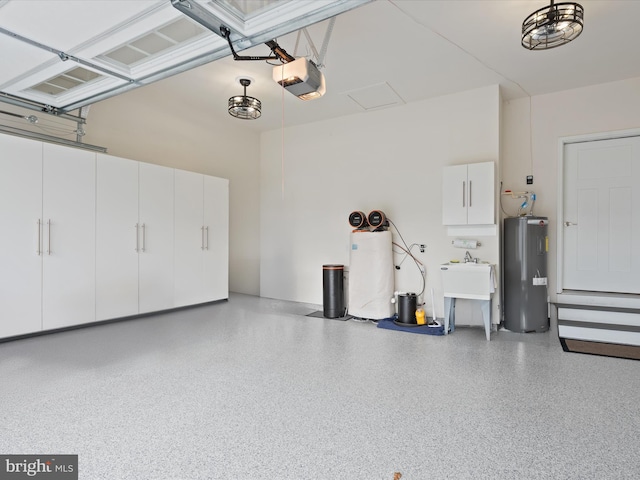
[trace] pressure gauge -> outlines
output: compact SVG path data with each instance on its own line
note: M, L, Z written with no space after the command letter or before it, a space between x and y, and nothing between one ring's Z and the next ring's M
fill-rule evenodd
M369 213L368 221L371 226L376 227L387 226L388 224L385 214L379 210L374 210Z
M360 211L353 211L349 216L349 224L353 227L357 229L366 229L369 225L366 215Z

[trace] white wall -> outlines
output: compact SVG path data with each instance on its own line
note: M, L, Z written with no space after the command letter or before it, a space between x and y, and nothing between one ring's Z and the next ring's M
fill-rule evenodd
M282 177L282 129L258 136L232 125L212 125L206 114L198 118L197 109L157 96L152 85L97 104L91 107L85 142L108 147L111 154L231 178L231 232L230 285L231 291L322 304L321 266L326 263L348 263L349 237L348 214L354 210L383 209L398 226L408 243L427 243L427 252L418 256L428 267L428 287L440 294L439 264L464 252L450 248L450 240L441 224L441 167L445 165L503 158L499 167L505 188L536 191L538 198L535 213L550 217L549 292L556 291L556 226L558 143L560 137L629 129L640 127L640 78L533 97L531 101L532 149L529 144L530 122L529 98L502 103L501 129L497 87L479 89L394 108L360 114L284 130L284 177ZM407 260L398 274L398 289L415 291L420 287L418 272ZM498 263L496 240L482 239L486 244L475 252L482 259ZM507 212L514 213L519 202L502 199ZM525 185L525 175L534 174L534 186ZM429 315L433 312L427 295ZM442 315L440 300L436 313Z
M549 277L551 298L555 300L557 269L557 238L558 146L560 138L586 134L640 128L640 78L632 79L533 97L531 101L532 149L533 155L530 154L529 133L530 129L529 98L504 103L502 136L503 172L504 187L514 190L534 190L538 196L535 210L536 214L549 217L550 227ZM504 205L508 213L514 213L516 202L505 200ZM534 184L529 187L524 180L528 174L534 175Z
M465 252L450 248L450 240L440 222L442 165L502 159L497 168L506 189L535 191L538 195L535 213L550 217L549 281L552 301L556 290L556 246L558 141L561 137L640 128L640 77L622 81L499 103L498 87L489 87L412 104L284 130L284 174L282 178L282 129L258 135L239 127L236 119L225 125L213 125L205 110L159 94L154 84L91 106L84 142L108 147L110 154L230 178L230 287L232 291L320 304L322 300L321 266L325 263L348 263L349 241L348 214L354 210L382 209L394 220L409 243L427 243L427 253L417 255L428 267L428 287L440 292L438 264ZM407 260L398 275L398 289L414 291L420 287L418 272ZM498 263L497 239L486 238L485 245L474 253L482 259ZM503 198L506 211L514 214L519 202ZM534 185L526 186L524 176L534 174ZM433 312L427 295L429 315ZM441 301L436 313L442 315Z
M464 250L454 249L442 223L442 166L495 160L497 172L500 155L500 97L497 85L402 106L264 133L261 138L260 217L260 291L262 296L322 305L322 264L334 263L348 265L351 227L347 224L350 212L360 210L366 213L374 209L382 209L396 225L407 243L425 243L426 253L412 250L427 267L427 292L434 287L436 298L436 314L442 318L443 306L439 265L453 258L463 258ZM407 291L419 291L421 287L420 273L408 259L397 272L396 289ZM473 253L482 260L498 264L499 248L497 236L479 238L484 245ZM427 293L427 311L430 316L433 310ZM394 231L394 241L400 241Z
M153 84L93 105L89 112L84 142L107 147L109 154L230 179L230 291L255 295L259 294L259 188L259 135L239 127L237 119L229 117L230 123L223 125L213 124L205 108L196 108L175 98L167 98L158 93L158 84Z

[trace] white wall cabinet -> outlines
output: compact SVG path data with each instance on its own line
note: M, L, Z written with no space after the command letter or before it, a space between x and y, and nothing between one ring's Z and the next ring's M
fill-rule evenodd
M443 167L443 225L487 225L495 223L495 215L494 162L484 162L480 163Z
M25 334L228 298L228 180L176 170L169 168L11 136L0 135L0 222L3 232L0 236L0 339Z
M180 306L217 300L226 298L228 294L228 181L191 172L175 170L175 243L174 256L175 262L174 283L175 305Z
M0 135L0 227L1 231L0 238L0 337L7 337L40 331L42 327L41 283L42 275L42 144L13 136Z

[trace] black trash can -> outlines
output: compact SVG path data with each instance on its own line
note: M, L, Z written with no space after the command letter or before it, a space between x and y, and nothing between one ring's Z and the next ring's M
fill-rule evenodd
M409 325L417 323L415 315L416 310L417 306L417 295L413 293L398 294L398 318L396 323L405 324Z
M323 314L325 318L337 318L343 316L345 307L344 296L344 265L323 265Z

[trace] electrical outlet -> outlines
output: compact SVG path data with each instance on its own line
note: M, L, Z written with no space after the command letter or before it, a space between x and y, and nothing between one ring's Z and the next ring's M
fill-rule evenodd
M421 253L424 253L425 252L425 248L426 248L425 244L419 244L419 248Z
M526 177L526 184L528 185L532 185L533 183L533 175L529 175L527 176Z

